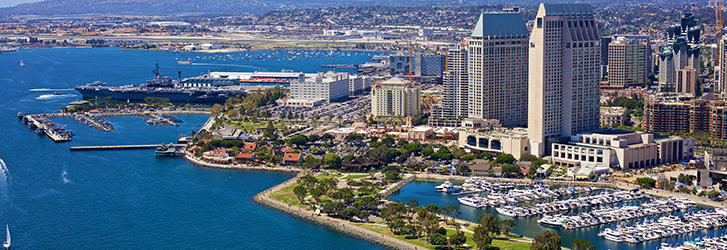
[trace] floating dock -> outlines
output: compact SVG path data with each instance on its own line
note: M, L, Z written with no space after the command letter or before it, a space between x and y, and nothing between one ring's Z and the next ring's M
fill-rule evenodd
M105 150L122 150L145 149L155 149L163 145L170 145L168 144L144 144L142 145L113 145L91 146L71 146L69 151L84 151ZM172 146L176 147L180 147L187 146L184 144L171 144Z

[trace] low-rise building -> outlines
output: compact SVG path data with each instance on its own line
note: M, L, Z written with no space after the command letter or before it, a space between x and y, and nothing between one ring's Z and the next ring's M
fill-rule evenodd
M625 125L629 119L629 115L627 109L623 107L600 107L600 120L601 126L611 127L615 127Z
M628 169L643 168L665 163L682 161L690 159L693 155L694 139L685 139L674 136L657 136L648 133L616 129L606 129L596 132L578 134L570 137L570 141L565 143L552 143L552 160L555 164L572 167L577 166L609 167L616 169Z
M460 129L459 136L458 145L463 148L481 152L489 152L497 154L512 154L515 158L519 158L528 151L529 142L526 129L522 128L508 128L496 127L489 129Z
M372 83L373 79L372 78L368 76L358 75L351 75L348 80L349 80L349 95L352 95L360 93L371 88Z

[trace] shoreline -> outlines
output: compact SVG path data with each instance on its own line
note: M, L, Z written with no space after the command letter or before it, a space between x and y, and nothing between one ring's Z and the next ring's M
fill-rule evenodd
M187 152L184 157L187 160L197 166L202 167L222 169L239 170L269 171L286 172L297 173L304 172L304 169L287 167L274 167L252 166L233 165L221 164L209 163L199 159L192 155Z
M357 226L348 221L334 218L322 215L315 214L315 212L278 201L270 197L271 194L296 182L299 175L255 195L252 199L257 203L290 215L328 228L378 245L393 249L425 249L422 247L406 242L366 229Z

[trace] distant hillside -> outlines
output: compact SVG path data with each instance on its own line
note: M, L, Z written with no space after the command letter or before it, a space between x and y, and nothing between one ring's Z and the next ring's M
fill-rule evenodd
M162 15L193 14L261 14L276 10L346 6L373 6L377 5L392 6L428 6L482 4L482 0L47 0L39 2L22 4L12 7L0 8L0 16L17 15L57 15L80 14L158 14ZM526 3L539 2L535 0L494 0L491 2L487 0L488 4L505 3Z

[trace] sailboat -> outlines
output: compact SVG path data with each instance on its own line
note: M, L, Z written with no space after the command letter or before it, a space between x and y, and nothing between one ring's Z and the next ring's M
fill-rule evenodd
M24 67L25 65L23 61L21 60L19 64L21 66L19 67Z
M3 244L3 246L6 250L10 249L11 245L11 238L9 228L9 227L6 223L6 240Z

